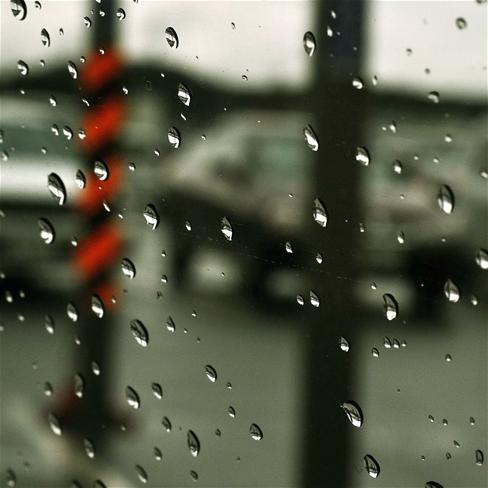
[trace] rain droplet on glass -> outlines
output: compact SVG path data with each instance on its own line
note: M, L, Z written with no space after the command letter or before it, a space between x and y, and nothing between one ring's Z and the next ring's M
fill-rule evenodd
M158 213L155 208L153 204L147 204L143 214L147 224L153 229L151 230L155 230L159 224L159 217Z
M439 190L437 197L437 202L439 207L444 213L448 215L452 213L454 209L455 201L454 195L450 187L446 185L442 185Z
M136 274L136 270L135 266L131 260L127 258L123 258L121 262L121 267L123 275L129 278L129 279L133 279L134 278Z
M315 38L312 32L308 31L304 34L303 39L303 43L304 49L306 53L308 56L312 56L315 52L316 44Z
M313 204L313 217L316 223L322 227L326 227L328 220L327 213L324 205L320 199L316 198L315 197Z
M380 472L380 467L378 463L374 458L372 455L368 454L363 457L364 465L365 469L369 476L373 478L377 478L379 476Z
M149 335L147 329L141 321L137 319L130 320L130 329L134 338L139 345L143 347L147 347L149 340Z
M178 48L179 44L179 40L176 32L173 27L167 27L165 31L165 37L166 41L170 47L174 49Z
M361 409L358 404L353 401L349 401L344 403L340 406L344 411L350 423L354 426L360 428L363 422L363 414Z
M253 423L252 423L249 430L251 438L255 440L259 441L263 439L263 433L261 429L257 424Z
M48 178L47 186L48 184L48 189L53 197L57 200L59 205L64 205L66 201L67 192L64 184L60 177L55 173L49 173Z
M208 379L212 382L216 382L217 378L217 374L215 369L210 365L206 365L205 368L205 373Z
M370 157L369 152L366 147L362 146L358 146L356 149L356 154L355 158L357 162L364 166L369 166L370 162Z
M170 127L167 134L168 140L171 146L175 149L179 148L179 147L181 143L181 137L180 133L176 127Z
M450 279L447 279L447 280L444 285L444 294L449 301L453 303L457 303L458 302L460 298L460 294L459 289L455 283Z
M178 88L177 94L178 98L185 106L189 106L191 102L191 94L190 90L187 85L183 83L179 83Z
M197 457L200 451L200 443L198 438L195 433L191 430L188 430L187 435L187 443L190 453L193 457Z
M316 134L311 125L307 125L303 130L303 135L306 143L309 148L313 151L318 151L319 147L319 143L318 138Z
M135 390L135 389L130 386L126 386L125 392L127 404L134 409L139 409L140 405L140 398L138 394Z
M55 238L55 231L52 225L48 220L44 218L38 219L39 234L44 243L49 245L54 242Z
M393 320L397 317L398 313L398 303L394 297L390 294L383 294L383 299L384 303L383 308L385 316L389 321Z

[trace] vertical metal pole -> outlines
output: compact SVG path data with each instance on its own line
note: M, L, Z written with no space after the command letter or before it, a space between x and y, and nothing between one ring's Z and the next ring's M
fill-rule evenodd
M363 1L341 0L331 0L316 3L316 77L310 96L315 111L316 131L320 144L315 163L315 194L325 205L328 216L327 226L322 228L311 220L311 251L323 253L323 265L314 264L312 275L313 289L321 299L320 308L311 311L308 352L306 425L305 440L304 484L308 487L327 486L340 488L348 485L348 470L351 465L360 465L361 459L351 459L348 433L351 428L340 405L350 398L352 354L343 352L339 346L339 337L344 336L354 344L355 327L360 319L358 305L355 301L353 287L356 274L356 236L358 232L359 186L355 149L359 144L364 115L364 94L352 88L352 77L360 75L362 48ZM331 38L327 32L328 26L333 33Z

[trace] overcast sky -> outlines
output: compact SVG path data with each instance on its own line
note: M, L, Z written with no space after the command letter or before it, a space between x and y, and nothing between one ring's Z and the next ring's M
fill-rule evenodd
M218 84L222 83L244 89L261 89L264 85L301 86L309 81L314 59L306 56L302 43L303 33L309 30L317 31L314 18L315 2L297 1L262 2L258 1L221 1L173 2L157 0L127 0L119 3L126 10L126 19L118 21L121 45L129 60L141 61L148 60L164 69L167 64L206 77ZM486 96L487 84L487 4L478 4L476 0L454 1L385 0L370 2L366 22L367 60L362 77L367 84L374 74L379 78L381 87L423 92L437 90L445 95ZM71 59L76 60L87 51L86 43L90 30L84 26L83 17L90 14L91 2L42 0L42 9L35 9L33 1L27 0L28 12L26 20L19 22L10 11L10 1L1 0L1 48L0 65L5 74L14 70L18 59L26 61L33 71L40 70L39 59L45 59L48 66ZM163 39L166 26L173 26L181 39L178 49L172 51ZM40 34L42 27L51 33L51 47L42 46ZM455 25L458 17L464 18L468 25L462 30ZM58 35L61 27L64 35ZM424 73L427 67L431 74Z

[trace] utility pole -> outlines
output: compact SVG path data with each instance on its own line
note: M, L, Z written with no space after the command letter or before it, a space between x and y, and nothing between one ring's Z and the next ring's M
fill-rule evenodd
M306 487L330 486L341 488L348 485L348 470L352 465L361 466L362 459L351 459L349 439L352 427L340 406L343 402L354 399L351 388L354 344L354 339L360 316L360 308L355 299L353 287L357 273L356 241L359 230L359 166L355 159L356 147L364 145L361 139L365 109L365 90L357 90L352 85L352 79L361 74L361 61L364 55L363 34L364 2L360 0L331 0L316 3L316 23L315 34L317 48L312 59L315 63L315 80L311 88L309 104L315 112L315 131L320 142L315 161L315 195L324 205L328 219L325 228L318 225L310 218L311 253L320 252L323 256L323 264L311 263L313 269L311 273L313 290L320 298L320 307L311 309L309 319L310 329L307 357L306 387L305 454L303 480ZM342 336L351 342L351 352L344 352L338 344Z

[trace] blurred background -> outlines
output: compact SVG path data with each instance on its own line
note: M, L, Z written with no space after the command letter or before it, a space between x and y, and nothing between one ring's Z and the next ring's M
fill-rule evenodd
M482 488L488 485L485 457L488 449L488 165L487 4L485 0L385 2L360 0L300 1L54 1L6 0L1 2L0 185L0 469L2 486L15 487L297 487Z

